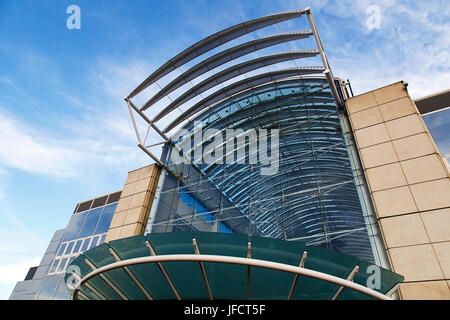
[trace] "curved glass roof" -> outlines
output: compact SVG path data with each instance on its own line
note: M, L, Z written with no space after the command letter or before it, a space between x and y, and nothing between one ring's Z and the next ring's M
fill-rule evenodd
M207 141L194 142L199 130L217 129L224 136L227 130L279 129L279 168L276 174L263 176L259 170L265 165L248 161L252 155L246 148L244 163L233 162L213 163L197 162L192 158L193 165L186 164L176 165L171 160L171 148L167 143L162 159L171 170L179 175L180 180L167 175L156 204L156 212L154 220L150 222L152 232L164 232L178 230L208 230L208 226L219 231L252 234L293 241L303 241L308 245L315 245L349 254L372 262L374 258L358 194L346 144L341 125L341 117L327 82L323 77L285 80L251 88L219 103L201 113L183 127L191 136L190 150L182 150L188 154L193 154L196 148L205 148ZM181 141L174 141L175 145L180 145Z

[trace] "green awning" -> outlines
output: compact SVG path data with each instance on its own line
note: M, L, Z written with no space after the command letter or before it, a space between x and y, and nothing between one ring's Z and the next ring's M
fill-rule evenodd
M265 300L289 299L290 294L292 299L356 299L375 299L367 294L327 281L302 274L293 273L267 267L243 265L233 263L245 261L263 264L276 262L277 266L298 267L302 262L304 270L311 270L327 275L345 279L354 274L352 282L370 288L379 293L386 294L394 289L405 278L397 274L351 256L295 242L237 234L201 232L177 232L173 233L158 233L121 239L106 243L80 254L67 269L66 282L76 285L82 278L91 277L80 286L76 295L78 299L120 299L148 299L163 300L180 298L185 299L229 299L242 300L246 299ZM153 249L154 258L164 257L174 260L182 255L199 255L206 258L212 257L220 262L200 261L188 261L142 262L150 257ZM90 277L91 273L100 268L105 271L97 275ZM193 238L197 246L198 252L193 243ZM122 265L117 267L118 260Z

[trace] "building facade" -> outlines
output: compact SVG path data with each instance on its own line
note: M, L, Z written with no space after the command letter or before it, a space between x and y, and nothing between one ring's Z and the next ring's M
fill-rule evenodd
M406 84L402 81L356 96L352 96L349 83L333 76L311 13L308 8L261 17L223 30L194 44L160 67L125 98L140 147L156 163L130 172L121 191L78 204L68 226L56 233L39 267L31 269L25 281L17 283L11 299L244 299L389 299L393 296L402 299L450 299L450 176L447 166L422 118L423 110L438 110L435 98L414 103L409 96ZM256 30L297 18L306 18L311 30L287 32L240 43L222 50L209 52ZM260 51L313 37L316 48L265 54ZM150 97L143 95L147 89L183 65L188 69L170 80ZM319 56L322 65L298 67L297 63ZM141 117L147 125L145 137L141 136L134 117ZM294 61L294 67L273 69L268 67ZM163 139L155 144L146 143L149 134ZM134 101L141 94L146 102L139 108ZM300 275L306 284L301 288L295 287ZM163 98L176 92L178 97L167 102ZM152 150L162 148L159 156ZM235 64L237 58L247 59ZM260 57L248 57L258 52Z

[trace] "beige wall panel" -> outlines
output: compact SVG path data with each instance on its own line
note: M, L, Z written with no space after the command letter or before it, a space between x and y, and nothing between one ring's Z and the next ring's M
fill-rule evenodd
M130 205L132 198L132 196L128 196L123 198L122 197L120 198L117 206L115 212L120 212L128 209Z
M388 164L393 163L398 161L394 148L391 142L388 142L361 149L361 156L365 169Z
M416 135L396 140L393 141L394 148L398 156L399 160L405 160L421 156L432 154L436 152L432 142L428 134L426 133L422 133Z
M127 211L122 211L120 212L115 212L111 221L110 227L108 228L114 228L119 227L123 225L125 220L126 214Z
M389 135L385 126L383 122L380 124L376 125L358 130L355 131L355 135L359 148L362 148L389 141L390 139Z
M352 97L350 100L347 100L347 109L350 114L356 112L375 106L376 106L376 102L374 96L372 92L368 92L370 93L367 93Z
M414 104L409 97L405 97L397 100L392 101L385 104L379 105L379 108L384 121L388 121L418 112Z
M374 192L372 196L374 200L378 216L380 218L398 215L408 213L416 212L417 210L413 197L408 186L401 187L377 192Z
M407 97L408 93L403 82L398 82L393 84L380 88L376 90L372 91L376 102L379 105L384 104L391 101L396 100L403 97Z
M121 198L129 196L135 193L135 190L137 182L131 182L133 183L126 184L123 189L121 194Z
M425 129L419 115L415 114L386 122L385 124L390 136L393 140L402 138L408 136L414 135L420 133L425 132Z
M396 163L387 165L373 168L366 170L369 186L372 192L387 189L393 188L401 186L406 185L406 180L402 171L401 167L399 163Z
M402 284L400 289L403 299L408 300L450 300L450 291L446 281L431 281L429 282L422 282L406 283Z
M416 203L419 210L422 211L445 208L450 206L450 181L447 177L443 179L437 180L416 184L410 186L412 193Z
M422 212L421 216L430 239L433 242L450 241L450 208L446 208L448 209L443 209L439 210Z
M447 174L437 154L430 155L401 162L401 165L405 174L407 180L409 184L418 183L433 180L447 177Z
M351 120L354 131L355 130L359 129L373 125L383 122L383 119L379 110L378 107L374 107L355 113L354 112L351 116Z
M121 227L119 227L115 228L109 229L107 235L105 239L105 242L107 242L115 240L120 239L120 237Z
M404 276L406 282L413 281L442 280L444 279L441 269L431 244L425 244L427 245L422 245L403 247L389 249L390 257L393 265L394 271Z
M380 220L386 243L389 248L422 244L428 243L429 239L423 224L419 213L411 214L395 217L386 218Z
M128 176L126 180L125 184L127 184L138 181L139 180L140 170L140 169L136 170L135 170L128 173Z
M450 279L450 242L439 242L441 243L436 243L432 244L433 247L439 263L446 279Z

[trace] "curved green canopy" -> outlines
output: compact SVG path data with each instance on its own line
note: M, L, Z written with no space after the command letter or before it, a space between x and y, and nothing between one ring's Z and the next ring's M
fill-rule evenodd
M282 271L258 267L225 263L189 261L172 261L168 262L131 264L104 272L91 278L80 287L78 299L104 299L145 299L166 300L178 298L185 299L251 299L260 300L297 299L331 299L336 296L340 299L374 299L362 293L348 288L343 289L338 284L314 278ZM276 239L257 237L239 234L200 232L176 232L174 233L157 233L121 239L106 243L80 254L67 269L66 283L74 283L74 279L82 279L96 269L121 261L150 256L152 251L157 255L196 254L248 258L280 263L298 268L302 261L304 268L345 279L357 269L353 282L370 288L384 295L405 279L402 276L351 256L315 247L307 246L300 242L290 242ZM197 246L193 245L194 238Z

